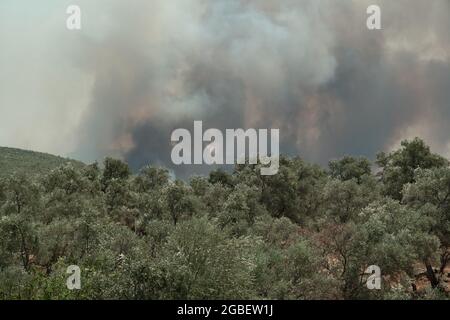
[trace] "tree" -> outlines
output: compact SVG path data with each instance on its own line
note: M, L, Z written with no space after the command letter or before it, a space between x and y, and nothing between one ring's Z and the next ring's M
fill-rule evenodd
M347 156L339 160L334 160L329 162L329 168L331 177L337 179L344 181L355 179L360 184L363 176L371 175L371 165L369 161L365 158L358 158Z
M234 182L232 177L230 174L219 168L219 169L211 171L209 175L209 182L212 184L220 183L228 187L232 187L234 186Z
M114 178L109 181L107 189L105 191L105 197L107 209L110 213L114 211L123 207L128 207L131 201L131 194L128 183L123 181L116 178Z
M433 220L410 207L402 205L398 202L390 199L387 199L373 203L362 211L361 217L365 222L360 225L358 232L359 242L367 243L364 254L365 258L367 264L375 264L381 267L384 275L394 275L402 271L412 277L414 275L412 266L415 262L422 261L427 265L429 261L433 259L439 246L439 239L429 231L433 224Z
M324 187L322 193L322 202L321 207L327 219L331 219L337 223L344 223L358 220L358 216L361 210L372 202L381 198L380 189L374 177L367 175L361 177L359 183L357 179L345 180L329 180Z
M68 221L65 219L56 219L48 224L44 224L39 226L36 231L39 242L34 258L35 264L45 269L45 272L48 276L53 270L54 265L58 260L60 258L66 256L79 257L80 255L78 248L81 248L76 241L75 235L78 224L73 221Z
M166 203L171 220L176 225L179 220L183 217L188 217L194 215L195 206L194 199L192 195L192 191L185 186L180 180L178 180L168 186L165 190L165 195Z
M254 247L258 245L258 240L249 238L230 238L213 223L205 218L194 218L181 222L177 225L174 231L169 237L164 252L163 265L168 277L164 283L168 286L162 291L164 299L248 299L254 296L253 287L253 272L255 265Z
M355 223L351 222L345 224L328 224L322 227L321 231L315 235L313 237L320 251L320 255L325 258L324 267L334 280L338 289L338 297L342 299L354 299L359 297L362 289L361 269L363 268L360 251L367 247L355 245L357 234L357 227Z
M0 244L2 253L8 252L7 259L6 261L15 261L18 256L20 265L26 272L29 272L35 256L37 252L39 244L36 226L31 219L31 217L22 214L14 213L0 218Z
M211 184L207 178L203 177L193 177L190 181L190 187L192 188L193 194L197 200L198 207L198 211L206 214L212 218L217 217L222 211L223 205L233 190L234 189L221 183L217 183Z
M440 242L440 256L438 278L432 268L430 259L424 261L427 269L427 275L433 287L437 287L440 283L442 277L450 260L450 167L439 167L441 168L423 169L418 169L415 173L415 183L406 185L404 193L404 201L411 209L416 210L422 215L429 218L432 223L429 229L429 233L436 236Z
M41 205L40 192L40 186L36 182L32 181L24 174L14 174L6 180L5 186L6 190L4 197L3 213L6 214L14 213L18 214L31 215L36 213Z
M244 235L246 231L254 222L256 217L265 214L266 212L264 207L258 202L261 197L261 191L256 187L250 187L244 184L238 184L229 195L223 204L218 217L219 225L223 228L227 227L234 235Z
M302 229L287 218L274 218L266 215L257 217L256 221L252 229L252 234L262 238L263 243L256 252L257 256L257 263L255 273L255 286L259 296L268 299L329 299L336 296L337 283L325 271L324 264L325 260L319 249Z
M94 163L87 166L83 168L82 173L84 177L88 179L89 182L88 185L89 190L93 196L99 195L101 191L101 181L100 183L101 175L101 171L97 162L94 162Z
M147 192L151 191L155 189L160 189L166 186L169 182L169 173L167 169L153 167L151 166L147 166L140 170L138 176L134 180L134 184L138 192Z
M102 186L102 190L105 192L110 183L114 178L120 181L124 181L128 179L131 173L128 165L120 160L110 158L106 158L104 162L104 168L102 177L101 182Z
M383 169L380 173L381 180L384 184L385 190L385 194L397 200L401 200L403 187L405 184L414 182L414 173L417 168L428 169L438 167L448 166L448 160L438 155L431 152L429 146L426 145L424 141L416 137L413 141L402 141L401 145L401 149L397 150L386 155L384 152L378 154L376 163Z
M316 212L320 204L320 191L326 180L326 174L320 167L307 164L299 158L289 159L281 156L279 171L277 175L269 176L261 176L262 184L262 193L261 200L271 214L275 217L287 217L297 223L303 223Z
M60 217L78 217L85 211L92 207L100 210L102 203L101 201L92 201L98 194L99 190L95 192L94 188L95 180L91 181L82 171L69 164L60 167L52 171L48 174L42 177L41 181L45 194L45 209L40 218L44 221L48 223L53 219Z

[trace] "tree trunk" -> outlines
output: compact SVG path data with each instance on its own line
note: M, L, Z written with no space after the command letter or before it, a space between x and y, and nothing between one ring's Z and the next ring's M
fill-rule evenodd
M425 261L424 261L426 268L426 273L427 277L430 282L432 286L432 288L436 288L439 284L439 282L434 271L432 266L428 259Z
M448 263L450 259L450 251L447 251L447 248L446 251L441 255L441 259L440 274L442 274L444 273Z

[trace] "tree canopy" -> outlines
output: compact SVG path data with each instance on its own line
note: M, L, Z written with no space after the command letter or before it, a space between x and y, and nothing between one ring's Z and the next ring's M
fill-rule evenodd
M177 180L164 168L148 166L133 175L126 162L108 157L102 165L77 166L66 163L50 171L34 175L21 172L11 174L0 180L0 299L416 299L449 298L450 229L450 166L445 158L431 152L429 147L420 139L403 142L399 149L377 157L378 169L366 158L348 156L330 162L326 169L297 158L281 157L278 175L261 177L258 165L237 165L234 171L214 170L207 176L193 176L187 181ZM66 269L71 264L81 268L82 289L70 291L66 286ZM367 276L364 271L371 265L379 266L382 273L381 290L369 290L366 285Z

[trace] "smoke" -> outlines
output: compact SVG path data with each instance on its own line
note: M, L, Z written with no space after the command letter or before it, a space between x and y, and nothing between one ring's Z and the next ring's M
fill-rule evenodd
M83 14L83 31L65 40L63 52L76 71L92 82L78 127L72 131L77 141L74 155L85 160L99 159L108 155L123 157L136 169L148 163L167 166L181 176L210 169L203 167L174 167L170 160L170 133L176 128L192 128L194 120L202 120L205 128L280 128L281 153L299 155L308 160L322 163L345 154L363 155L373 158L377 151L395 147L402 139L421 135L438 151L450 156L450 34L450 0L425 1L421 0L376 1L290 0L182 0L176 1L114 0L80 1ZM382 30L371 31L366 28L366 7L377 3L382 9Z

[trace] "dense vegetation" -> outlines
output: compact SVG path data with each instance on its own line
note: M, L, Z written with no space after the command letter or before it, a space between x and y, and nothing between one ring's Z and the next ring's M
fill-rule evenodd
M56 168L65 164L70 163L77 168L84 165L80 162L48 154L12 148L0 147L0 178L9 176L14 173L22 173L34 175L35 174L45 174Z
M232 173L214 171L207 177L193 177L188 181L173 181L165 168L144 167L138 175L131 175L128 165L118 160L106 159L101 169L97 164L82 167L66 164L47 173L35 176L17 173L0 180L0 299L197 299L435 299L448 297L447 283L450 240L450 167L447 160L435 154L419 139L403 142L400 149L389 154L379 153L374 175L370 161L363 158L348 157L330 162L328 169L306 163L298 158L282 157L279 172L276 176L261 176L257 165L238 165ZM364 270L370 265L380 265L383 274L381 290L367 290ZM71 291L66 288L66 267L72 264L81 266L82 289Z

